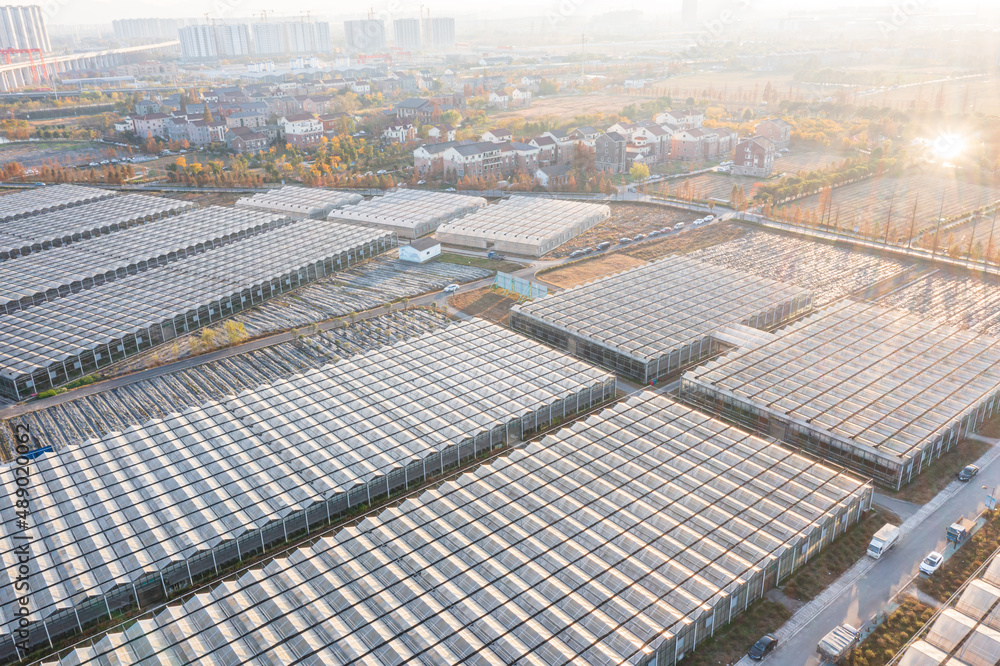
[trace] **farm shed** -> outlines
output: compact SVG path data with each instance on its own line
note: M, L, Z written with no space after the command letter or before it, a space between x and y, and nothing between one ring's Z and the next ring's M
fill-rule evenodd
M125 229L195 208L196 204L179 200L136 194L130 194L101 200L67 209L62 209L0 224L0 260L5 260Z
M681 395L748 428L787 441L875 479L880 485L897 489L914 478L926 466L997 411L1000 400L1000 339L965 331L936 320L923 320L907 312L846 300L818 312L778 333L771 340L745 346L684 374Z
M509 441L517 441L544 426L616 396L615 377L495 325L478 320L453 326L195 407L37 458L34 464L36 505L46 509L32 516L39 537L33 544L37 572L33 578L33 640L44 644L47 635L60 636L152 593L154 599L263 549L324 526L331 518L440 473ZM0 569L0 607L5 618L15 618L16 596L9 568ZM12 467L0 469L2 510L14 511L16 483ZM10 632L16 621L6 623L0 657L11 656ZM14 522L5 521L3 542L10 544Z
M0 222L6 222L17 219L114 197L118 192L104 189L67 184L61 184L30 189L0 197Z
M282 226L292 220L287 216L230 208L208 207L114 234L104 235L50 250L0 262L0 313L9 313L132 275Z
M508 199L482 209L459 220L442 224L435 235L444 244L499 251L524 256L539 257L586 231L610 216L610 208L603 204L519 196L513 196Z
M510 328L596 364L645 383L664 377L728 347L732 337L744 338L747 332L738 330L739 326L770 330L810 309L813 297L808 291L772 280L678 256L672 256L528 303L515 305L510 312Z
M399 258L404 261L415 263L423 263L441 254L441 246L440 242L433 238L420 238L412 241L407 245L400 246L399 251Z
M872 487L851 475L749 435L652 392L647 391L400 504L191 596L185 601L66 653L60 665L97 665L112 655L126 663L154 653L160 662L205 663L274 659L287 644L300 646L289 662L308 654L324 664L629 664L674 666L848 528L870 504Z
M317 188L311 188L296 186L283 186L283 187L240 199L235 203L236 207L275 213L283 213L294 217L320 219L326 218L333 209L360 202L363 198L360 194Z
M330 275L396 246L396 237L383 231L310 219L269 231L207 252L7 314L0 327L0 395L14 399L22 399L95 370L256 305L276 295Z
M399 189L349 207L331 211L328 217L340 221L374 227L394 232L401 238L412 239L421 237L431 233L442 223L457 219L486 206L487 202L485 198L458 194L420 190Z

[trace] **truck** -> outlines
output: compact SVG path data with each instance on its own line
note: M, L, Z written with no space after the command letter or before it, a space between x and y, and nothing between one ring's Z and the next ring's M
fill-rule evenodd
M489 251L486 258L500 261L505 260L506 256L498 252L494 251Z
M970 536L975 526L975 521L963 518L960 518L958 521L949 526L946 533L948 542L960 543Z
M900 531L898 527L890 524L886 524L875 533L872 538L867 550L867 554L875 559L879 559L884 554L890 550L897 542L900 536Z
M845 657L858 642L858 630L848 624L842 624L831 631L818 642L817 649L822 659L835 664Z

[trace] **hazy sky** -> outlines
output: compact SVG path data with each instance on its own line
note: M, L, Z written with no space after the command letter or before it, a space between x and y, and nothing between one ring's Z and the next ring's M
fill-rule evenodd
M650 14L668 14L680 11L681 0L500 0L376 0L344 2L332 2L320 0L287 0L281 3L270 0L143 0L139 2L120 0L21 0L25 2L37 2L48 10L49 24L86 24L107 23L116 18L161 17L188 17L201 18L207 12L216 17L252 16L266 10L286 15L296 15L308 10L312 15L330 18L365 16L369 7L384 15L401 16L416 16L421 6L429 7L434 15L484 18L497 17L510 18L520 13L539 15L567 6L584 15L635 8ZM827 9L837 6L891 6L894 0L845 0L841 2L826 0L700 0L704 4L732 4L742 7L745 3L762 12L783 12L790 8L803 9L811 6ZM982 3L975 0L949 0L945 6L952 8L962 5L971 8ZM938 4L941 0L910 0L920 2L925 8Z

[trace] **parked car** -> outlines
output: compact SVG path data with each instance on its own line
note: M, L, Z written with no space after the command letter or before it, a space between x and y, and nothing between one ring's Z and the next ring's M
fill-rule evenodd
M569 254L569 259L574 259L584 255L585 253L581 250L575 250Z
M772 634L766 634L751 647L748 652L748 656L755 661L761 661L766 655L771 653L777 646L779 640Z
M452 293L457 292L458 288L459 290L459 285L455 284L450 284L443 288L443 292L448 293Z
M594 248L588 247L581 249L581 252L585 255L595 252Z
M692 224L695 226L699 226L704 223L704 219L703 218L699 218L699 219L694 220Z
M627 244L631 242L633 240L630 238L622 238L619 240L619 244Z
M886 524L875 533L872 538L866 551L868 555L875 559L879 559L884 554L894 547L898 541L901 533L898 527L890 524Z
M606 250L610 248L612 244L609 242L602 242L596 246L596 250L600 252Z
M704 219L707 223L707 221L711 221L715 219L715 216L712 214L710 214L706 216L705 215Z
M667 234L673 231L672 227L667 227L658 231L661 234Z
M657 236L661 233L657 230L653 230L646 235L650 238L652 238Z
M931 551L928 555L921 563L919 567L920 572L931 576L941 565L943 561L943 555L935 551Z
M966 466L958 473L957 477L959 481L966 482L970 480L978 474L979 468L975 465L970 464Z
M632 238L633 242L638 242L644 240L645 236L643 234L639 234Z
M679 230L684 228L685 224L684 222L680 222L676 224L675 224L673 228L675 230Z

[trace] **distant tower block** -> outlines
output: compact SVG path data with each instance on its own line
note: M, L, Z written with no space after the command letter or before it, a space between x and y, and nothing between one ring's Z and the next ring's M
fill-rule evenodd
M692 28L696 27L698 19L698 0L683 0L682 9L682 22L685 28Z

